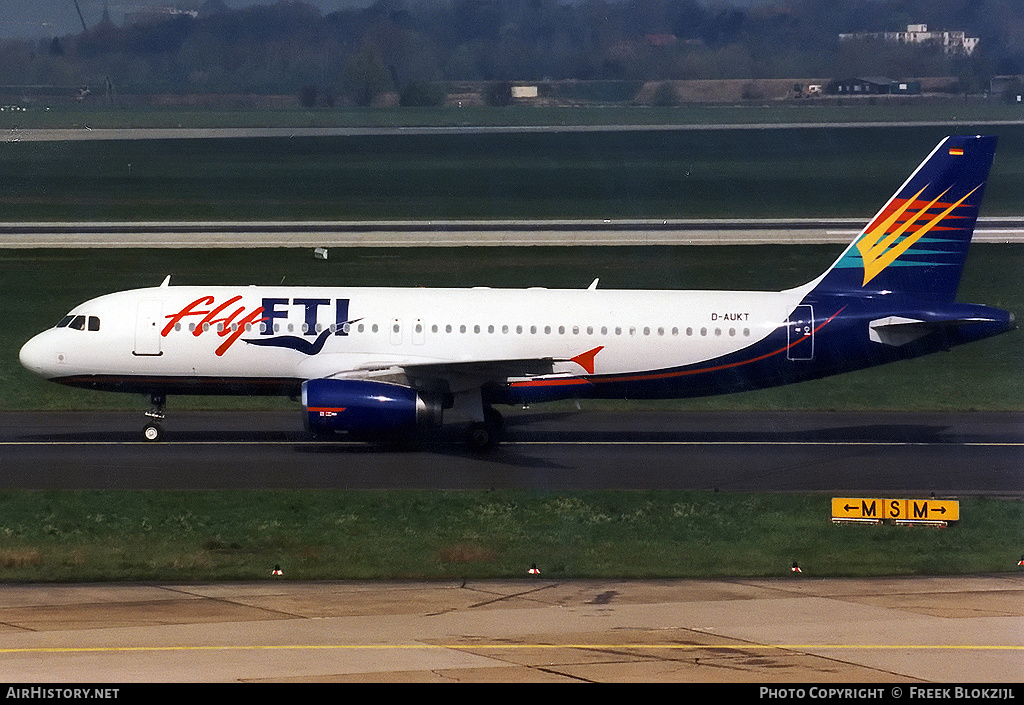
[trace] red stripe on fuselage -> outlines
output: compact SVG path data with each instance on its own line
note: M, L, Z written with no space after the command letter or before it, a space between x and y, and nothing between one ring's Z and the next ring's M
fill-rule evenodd
M644 381L673 378L719 371L754 363L783 353L807 339L830 322L843 311L843 307L809 333L795 341L775 351L746 360L711 367L696 369L678 370L673 372L603 376L598 378L563 378L547 380L535 380L510 383L510 387L564 386L573 385Z

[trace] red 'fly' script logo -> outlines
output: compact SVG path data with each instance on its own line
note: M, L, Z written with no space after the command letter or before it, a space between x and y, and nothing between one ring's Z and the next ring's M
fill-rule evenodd
M237 295L214 307L216 300L214 296L203 296L193 301L176 313L167 315L168 322L161 334L164 338L173 330L175 326L187 317L202 317L193 330L193 335L197 337L207 330L214 329L217 335L226 339L214 352L221 357L227 350L246 330L246 326L266 320L262 315L265 308L261 306L246 314L246 306L236 307L230 314L224 315L227 310L243 298Z

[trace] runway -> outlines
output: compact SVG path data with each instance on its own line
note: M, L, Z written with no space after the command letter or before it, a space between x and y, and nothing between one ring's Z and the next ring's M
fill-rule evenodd
M719 131L726 130L776 130L842 128L892 128L896 127L919 128L957 126L955 118L952 124L949 120L929 121L782 122L734 123L574 125L559 124L519 125L396 126L334 127L258 127L224 128L96 128L86 125L80 128L13 128L4 132L5 142L41 142L117 140L220 139L280 139L396 135L499 134L630 132ZM1022 120L977 120L963 123L971 128L1020 125Z
M900 685L872 688L872 698L893 701L916 699L909 688L938 683L1003 684L1003 697L1020 698L1024 669L1024 575L953 578L822 580L805 575L778 579L663 581L551 581L546 579L440 583L290 582L283 578L245 584L0 586L0 680L18 684L54 683L120 684L118 698L133 695L132 683L295 682L486 682L493 683L646 682Z
M168 441L153 444L141 441L142 413L32 412L0 414L0 489L237 489L306 488L365 489L677 489L785 492L893 492L951 494L1020 495L1024 490L1024 415L1009 412L917 413L696 412L650 411L645 412L505 410L507 439L486 456L468 452L455 432L420 445L399 448L341 441L324 443L312 440L302 428L299 407L293 412L172 412L165 425Z
M206 222L14 223L0 224L0 245L12 249L59 248L210 248L303 247L307 248L491 246L498 247L555 246L634 246L795 244L847 244L858 234L870 215L861 218L576 220L515 220L299 222ZM1024 241L1024 217L979 218L973 241L986 243L1018 243Z

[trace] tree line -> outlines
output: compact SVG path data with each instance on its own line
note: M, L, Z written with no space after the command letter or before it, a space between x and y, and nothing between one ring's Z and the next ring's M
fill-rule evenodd
M805 0L741 6L685 0L582 0L572 3L555 0L379 0L369 7L327 13L297 0L230 10L221 0L208 0L196 16L180 15L133 26L116 26L107 19L78 34L0 43L0 68L9 86L103 87L125 93L292 93L308 105L370 104L384 92L398 93L408 101L437 101L444 81L638 81L873 76L906 77L957 76L964 91L982 90L991 75L1024 74L1024 0ZM963 31L982 40L973 55L947 55L938 47L914 47L869 40L840 42L839 33L898 31L913 23L927 23L930 29Z

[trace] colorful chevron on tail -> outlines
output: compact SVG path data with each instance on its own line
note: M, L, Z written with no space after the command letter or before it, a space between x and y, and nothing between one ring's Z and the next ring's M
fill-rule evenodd
M864 229L857 238L815 286L813 291L825 293L895 293L942 301L952 301L956 295L996 146L997 138L993 136L950 136L942 140Z

